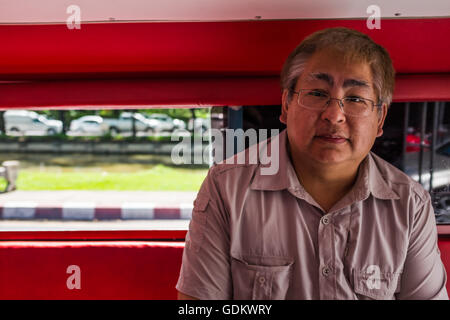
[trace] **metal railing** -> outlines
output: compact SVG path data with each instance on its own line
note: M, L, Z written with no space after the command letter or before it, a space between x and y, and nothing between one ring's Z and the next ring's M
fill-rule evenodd
M417 146L419 150L417 162L417 179L429 192L432 199L436 214L438 222L446 223L450 223L450 189L448 184L445 186L435 186L436 179L436 175L441 174L437 179L442 179L442 174L444 179L450 179L450 167L446 170L436 168L436 151L441 147L450 141L450 137L438 137L438 129L441 124L442 116L445 111L445 102L422 102L420 112L415 114L421 115L419 119L420 126L419 130L420 134L420 142ZM410 128L411 107L411 103L405 103L404 108L403 138L402 159L402 168L404 172L407 165L407 153L408 141L407 136L411 133L407 130ZM428 137L428 143L425 142ZM433 114L429 115L430 111ZM432 121L429 121L430 116Z

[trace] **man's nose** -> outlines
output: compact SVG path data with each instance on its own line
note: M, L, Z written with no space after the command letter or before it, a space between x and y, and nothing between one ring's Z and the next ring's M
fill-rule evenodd
M321 117L324 120L328 121L332 123L341 123L345 122L346 118L342 108L341 107L341 103L342 102L337 99L330 99L330 100L327 105L327 108L322 112Z

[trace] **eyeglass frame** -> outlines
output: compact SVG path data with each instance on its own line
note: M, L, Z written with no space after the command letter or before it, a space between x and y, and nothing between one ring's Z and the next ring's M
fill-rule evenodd
M350 115L345 113L344 110L344 105L343 100L349 97L340 98L342 99L332 97L327 93L326 93L329 97L327 101L322 109L314 109L310 107L303 106L300 102L300 93L303 91L314 91L321 92L315 89L299 89L299 91L290 90L293 94L294 93L298 95L297 102L298 105L309 110L314 110L322 112L326 110L332 100L337 100L340 108L343 113L349 116L353 116L358 117L360 116ZM367 98L359 97L357 98L369 101L372 103L372 113L375 106L381 110L380 107L384 104L382 103L377 104L372 100Z

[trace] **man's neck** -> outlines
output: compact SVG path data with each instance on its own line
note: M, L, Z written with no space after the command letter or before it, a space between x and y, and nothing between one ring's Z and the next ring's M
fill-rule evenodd
M345 163L333 165L326 165L318 163L311 163L307 161L304 161L304 158L298 156L296 157L291 157L296 174L300 182L304 188L325 211L327 211L351 190L356 180L358 172L359 164L349 163Z

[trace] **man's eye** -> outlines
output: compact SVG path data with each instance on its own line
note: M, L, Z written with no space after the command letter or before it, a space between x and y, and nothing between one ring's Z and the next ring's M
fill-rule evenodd
M308 94L308 95L316 97L326 97L328 96L327 93L319 91L317 91L313 90L315 91L310 91Z
M348 96L350 97L346 97L345 99L350 102L355 103L365 103L365 100L363 98L356 96Z

